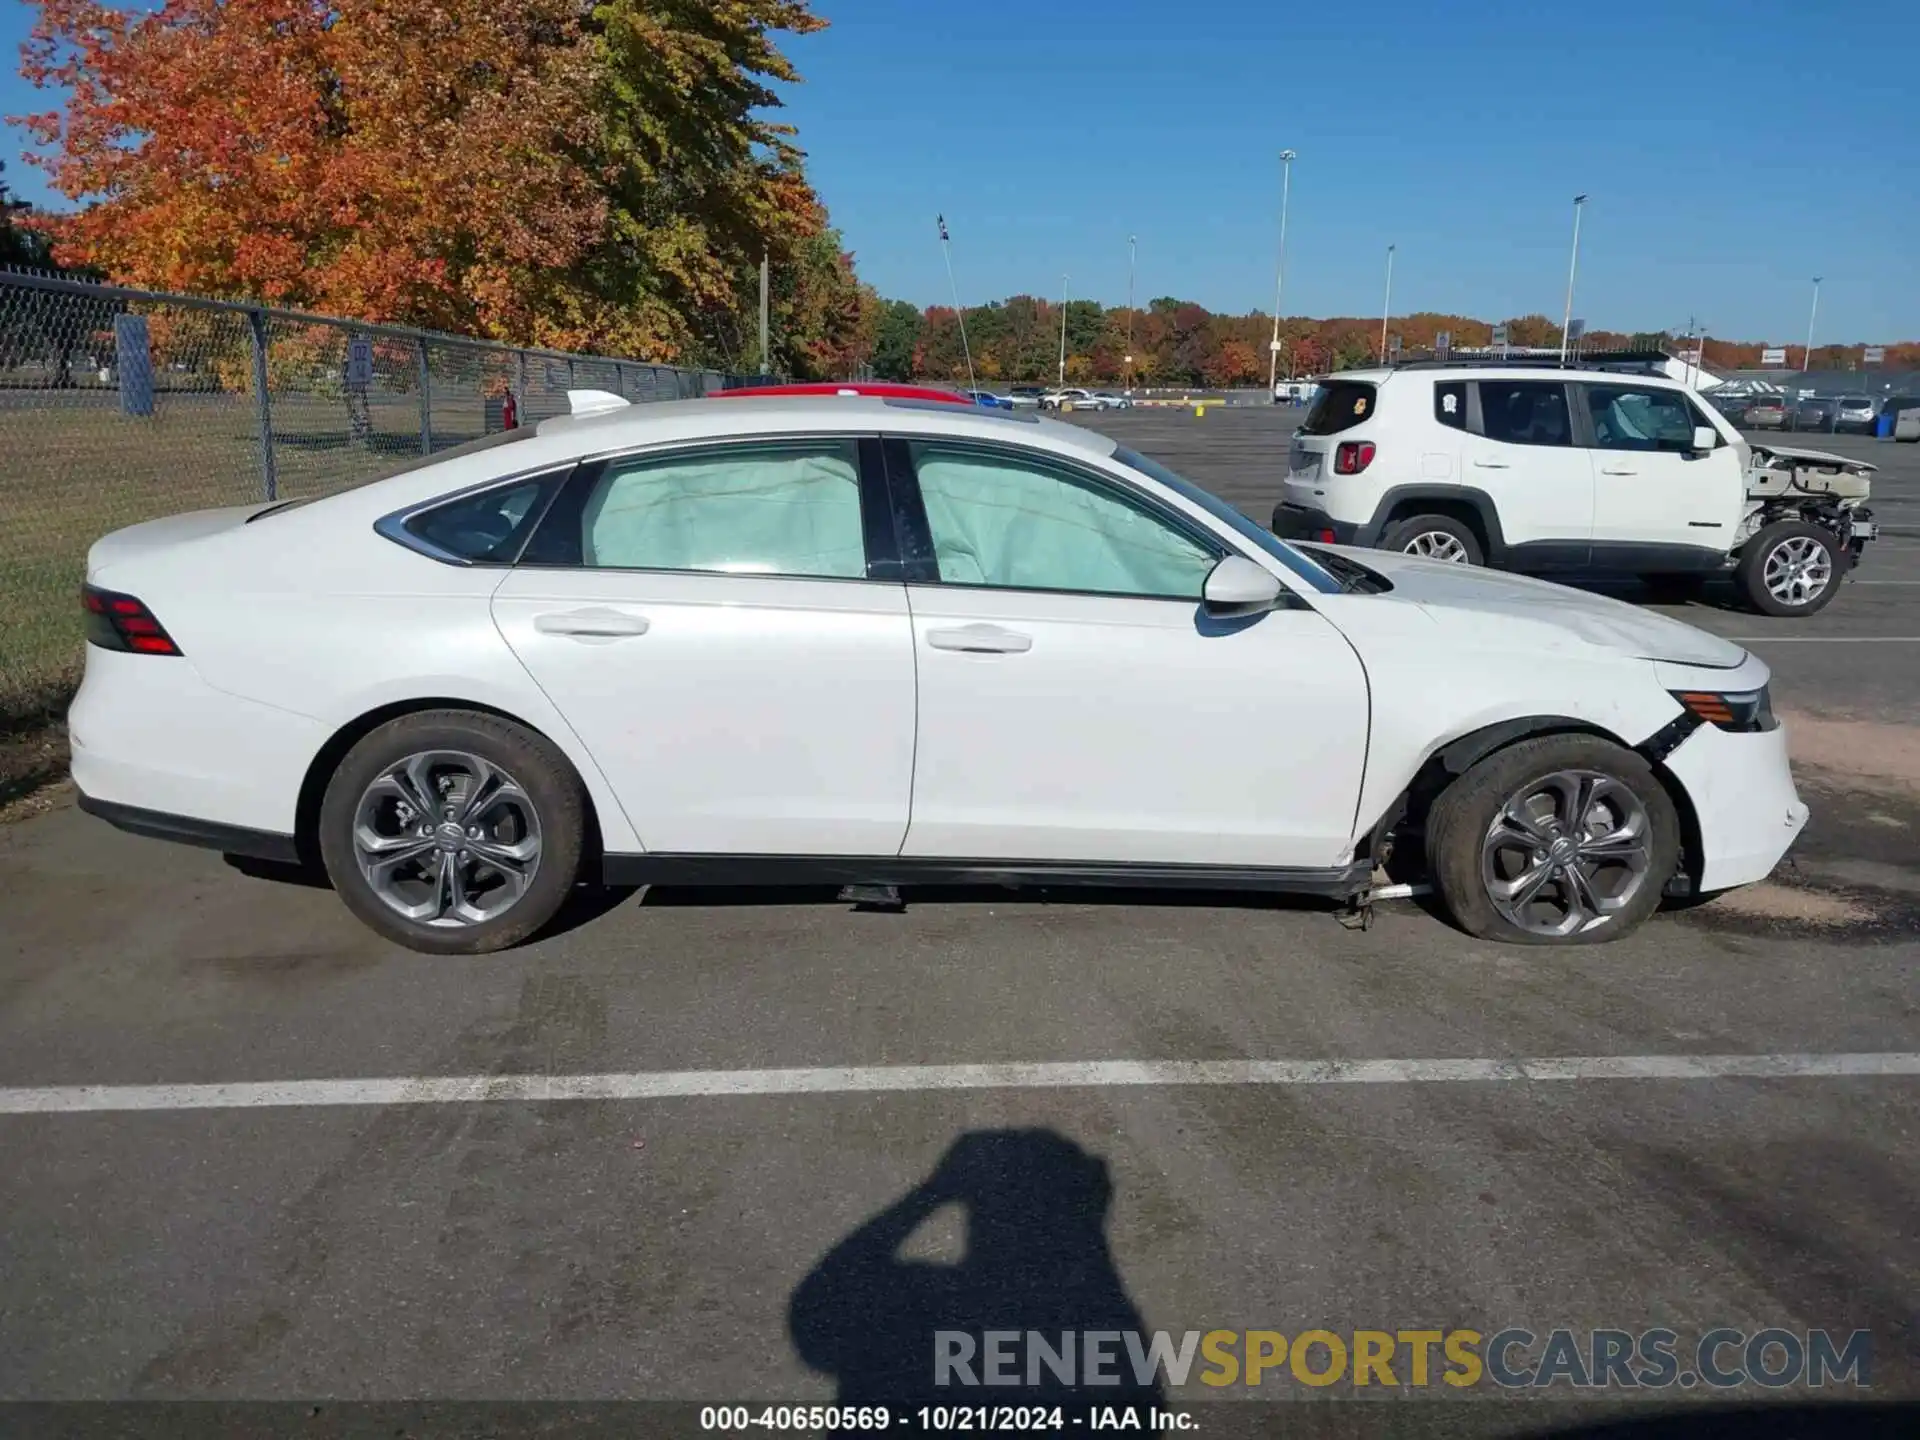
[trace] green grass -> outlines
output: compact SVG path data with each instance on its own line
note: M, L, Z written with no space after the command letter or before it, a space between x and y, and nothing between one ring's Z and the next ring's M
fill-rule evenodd
M0 726L59 707L78 672L82 643L78 593L88 547L105 533L153 518L206 507L251 503L264 498L255 413L248 397L237 395L163 395L154 417L121 415L110 394L75 392L0 395ZM376 477L419 451L418 405L407 396L373 403L370 442L353 441L345 404L336 398L274 397L273 411L279 499L326 494ZM481 434L484 417L477 397L436 398L433 417L436 450Z

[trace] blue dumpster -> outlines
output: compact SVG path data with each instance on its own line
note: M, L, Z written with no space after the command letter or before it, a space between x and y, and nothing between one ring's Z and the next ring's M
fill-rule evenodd
M1876 419L1874 433L1877 438L1887 438L1893 436L1896 416L1891 406L1883 407Z

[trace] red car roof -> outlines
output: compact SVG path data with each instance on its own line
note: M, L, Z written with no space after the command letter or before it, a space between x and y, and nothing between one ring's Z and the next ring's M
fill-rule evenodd
M749 396L800 396L845 395L947 402L972 407L974 402L962 395L947 390L888 382L808 382L783 385L744 387L713 392L713 398Z

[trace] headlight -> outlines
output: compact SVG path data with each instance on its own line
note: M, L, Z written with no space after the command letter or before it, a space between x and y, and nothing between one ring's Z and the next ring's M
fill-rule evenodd
M1679 703L1695 716L1725 731L1743 733L1771 731L1778 725L1771 708L1769 690L1763 687L1757 690L1738 692L1670 692Z

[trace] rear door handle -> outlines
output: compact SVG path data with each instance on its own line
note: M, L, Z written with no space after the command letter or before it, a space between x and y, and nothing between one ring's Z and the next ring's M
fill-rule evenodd
M990 624L972 624L959 628L926 631L927 641L933 648L968 653L999 653L1004 654L1025 653L1033 647L1031 637Z
M613 639L645 635L651 623L644 617L602 607L538 615L533 622L538 633L579 638Z
M1477 468L1498 469L1506 469L1511 467L1505 462L1482 459L1475 459L1473 463Z
M1602 467L1601 473L1608 475L1623 476L1636 475L1640 473L1636 468L1608 467Z

